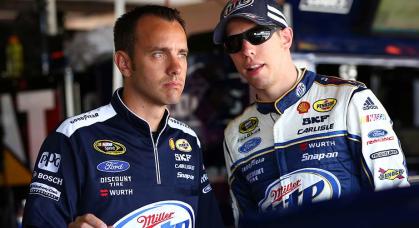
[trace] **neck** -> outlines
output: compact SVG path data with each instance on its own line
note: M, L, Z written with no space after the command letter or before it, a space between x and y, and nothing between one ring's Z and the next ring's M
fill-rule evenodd
M271 102L275 101L283 96L290 91L297 82L298 80L298 72L294 64L290 63L292 64L288 64L289 67L285 69L281 72L277 72L276 76L280 79L276 81L278 82L277 83L266 89L261 90L257 90L255 91L257 96L258 101L265 102Z
M150 102L146 99L144 99L135 93L130 93L124 88L123 94L122 98L125 105L134 113L138 116L145 120L149 125L151 131L153 132L157 131L159 125L164 115L166 107L165 105L157 105Z

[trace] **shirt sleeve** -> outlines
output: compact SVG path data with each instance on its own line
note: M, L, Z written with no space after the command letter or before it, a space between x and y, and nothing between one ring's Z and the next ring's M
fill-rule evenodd
M404 155L398 138L392 126L392 122L388 114L383 106L370 89L364 89L354 93L352 98L349 102L347 114L348 138L358 145L355 150L355 156L360 156L362 178L367 179L375 191L399 187L409 187L408 176Z
M220 228L224 227L223 221L220 212L219 208L218 203L214 195L214 192L209 181L205 168L203 164L202 159L199 168L200 170L199 174L200 178L199 197L198 207L197 222L195 227L212 228Z
M71 222L75 216L76 204L79 193L79 183L80 177L76 174L75 165L75 158L71 144L69 140L65 135L55 132L48 136L41 147L34 168L32 181L29 187L29 192L27 197L23 219L23 227L41 227L46 228L51 227L67 227L67 224Z
M249 191L249 187L245 181L235 172L235 174L231 168L233 164L231 155L226 141L224 141L224 153L227 170L228 175L228 179L230 187L230 194L232 202L232 206L233 214L235 222L235 227L238 227L240 219L245 213L252 213L257 212L257 208L255 208L256 203L252 200L254 198Z

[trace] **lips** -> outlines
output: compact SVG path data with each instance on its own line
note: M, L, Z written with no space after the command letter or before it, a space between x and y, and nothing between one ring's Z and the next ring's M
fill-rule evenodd
M171 81L164 83L164 86L170 88L182 88L182 86L183 84L177 81Z
M247 65L245 68L247 75L252 76L256 75L265 65L266 64L253 64L251 65Z

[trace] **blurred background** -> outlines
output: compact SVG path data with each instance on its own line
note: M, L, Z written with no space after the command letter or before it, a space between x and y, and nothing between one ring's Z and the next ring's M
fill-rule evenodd
M222 47L213 45L211 33L227 0L13 0L0 0L0 134L1 138L0 169L0 189L1 227L16 227L21 218L23 205L31 178L32 168L42 141L63 119L108 103L114 90L122 85L121 79L114 67L112 59L113 49L113 38L112 29L115 18L130 8L150 3L175 7L180 11L187 24L188 41L190 50L187 83L180 104L170 107L173 116L189 124L198 134L202 143L206 166L223 214L225 224L231 226L233 222L229 200L227 179L222 148L223 130L230 119L241 113L250 100L248 87L240 78L228 56L223 53ZM410 180L414 184L418 181L419 169L419 0L279 0L283 5L284 12L294 30L293 57L297 64L322 74L332 75L362 81L376 94L386 108L394 123L394 128L399 137L406 157Z

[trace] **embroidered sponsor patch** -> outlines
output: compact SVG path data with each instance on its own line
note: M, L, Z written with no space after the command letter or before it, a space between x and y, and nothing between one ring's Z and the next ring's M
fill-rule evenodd
M114 141L108 140L96 140L93 145L94 149L98 151L99 152L109 155L121 155L125 153L126 151L126 147L122 144Z
M259 120L255 117L251 117L245 121L241 123L240 122L239 128L239 132L242 134L248 133L253 131L258 125Z
M130 164L127 162L119 160L110 160L99 163L97 166L97 170L104 172L122 172L127 170L130 168Z
M179 150L183 152L188 152L192 151L192 148L188 141L185 139L177 139L175 143L175 147Z
M314 103L312 108L318 112L328 112L332 110L337 103L337 100L333 98L328 98L320 100L319 100Z

